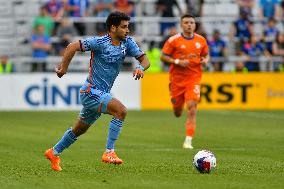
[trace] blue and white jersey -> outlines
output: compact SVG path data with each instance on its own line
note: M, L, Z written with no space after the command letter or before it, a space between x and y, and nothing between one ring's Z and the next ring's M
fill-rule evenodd
M275 27L269 27L264 30L265 42L267 50L271 53L272 53L273 49L272 51L273 42L275 41L276 37L279 32L279 30Z
M112 44L111 36L109 34L102 36L97 36L84 39L80 41L81 52L87 51L91 51L90 67L89 74L87 81L93 86L102 91L109 93L118 74L126 56L130 56L133 57L138 58L145 54L138 46L136 42L130 37L127 37L125 40L121 41L120 45L116 46Z

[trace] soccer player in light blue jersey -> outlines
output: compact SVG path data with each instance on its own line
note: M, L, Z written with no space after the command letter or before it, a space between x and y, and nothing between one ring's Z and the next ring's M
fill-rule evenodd
M115 142L118 138L122 128L127 112L126 108L119 100L112 97L110 91L116 78L119 74L120 68L126 56L131 56L136 58L140 63L135 69L133 73L134 79L138 80L144 76L144 72L150 65L148 59L132 38L128 36L129 30L128 28L130 17L123 13L119 12L113 12L107 18L106 23L109 33L101 37L95 36L71 43L67 47L61 63L56 69L57 76L60 78L67 73L68 67L76 51L91 51L91 58L90 62L89 75L80 90L80 99L83 106L78 119L74 127L67 130L57 144L45 152L45 157L50 160L52 169L56 171L61 171L59 155L67 148L77 140L80 135L84 134L93 123L103 114L109 114L113 116L112 120L110 121L106 149L102 157L102 161L106 163L119 164L124 162L115 154Z

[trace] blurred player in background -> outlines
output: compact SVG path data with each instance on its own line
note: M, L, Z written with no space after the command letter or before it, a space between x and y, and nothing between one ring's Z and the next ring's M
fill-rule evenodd
M206 66L209 60L208 50L208 46L204 37L195 33L196 25L194 16L187 14L181 17L181 23L182 33L179 33L173 36L168 39L163 47L162 52L161 59L162 61L170 64L170 80L169 87L174 113L176 117L181 117L185 103L187 111L186 128L186 137L184 142L183 147L188 149L192 149L192 138L193 138L196 126L196 120L197 104L200 98L200 85L202 73L202 65Z
M95 36L71 43L67 46L61 63L56 70L57 76L60 78L66 74L69 65L76 51L91 51L91 58L90 62L89 75L80 90L80 99L83 106L78 120L73 128L69 128L65 133L62 138L53 148L46 150L45 154L46 158L50 160L52 169L56 171L61 171L59 155L67 148L77 140L80 135L84 134L93 123L103 114L109 114L113 116L112 120L110 121L106 149L102 157L102 161L106 163L119 164L124 163L116 154L114 150L114 145L120 133L127 112L126 108L119 100L112 97L110 91L116 78L119 74L120 68L126 56L130 56L134 57L140 62L133 73L133 77L137 80L143 78L144 72L150 65L145 53L141 50L133 39L128 36L129 30L128 28L130 17L124 13L118 12L113 12L107 18L106 23L109 33L101 37Z

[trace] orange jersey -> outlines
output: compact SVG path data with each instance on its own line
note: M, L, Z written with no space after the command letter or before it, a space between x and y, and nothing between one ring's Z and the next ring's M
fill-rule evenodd
M195 33L192 38L187 38L183 36L183 35L179 33L169 38L164 45L162 50L163 54L170 56L175 59L188 59L190 64L186 68L173 64L170 65L170 82L177 82L180 84L187 84L189 83L194 84L199 84L201 79L202 70L200 61L202 56L206 56L208 53L208 46L205 38Z

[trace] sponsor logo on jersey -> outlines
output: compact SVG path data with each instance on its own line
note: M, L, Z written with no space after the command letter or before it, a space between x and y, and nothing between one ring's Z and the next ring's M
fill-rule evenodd
M125 57L126 53L126 48L124 47L123 46L121 52Z

